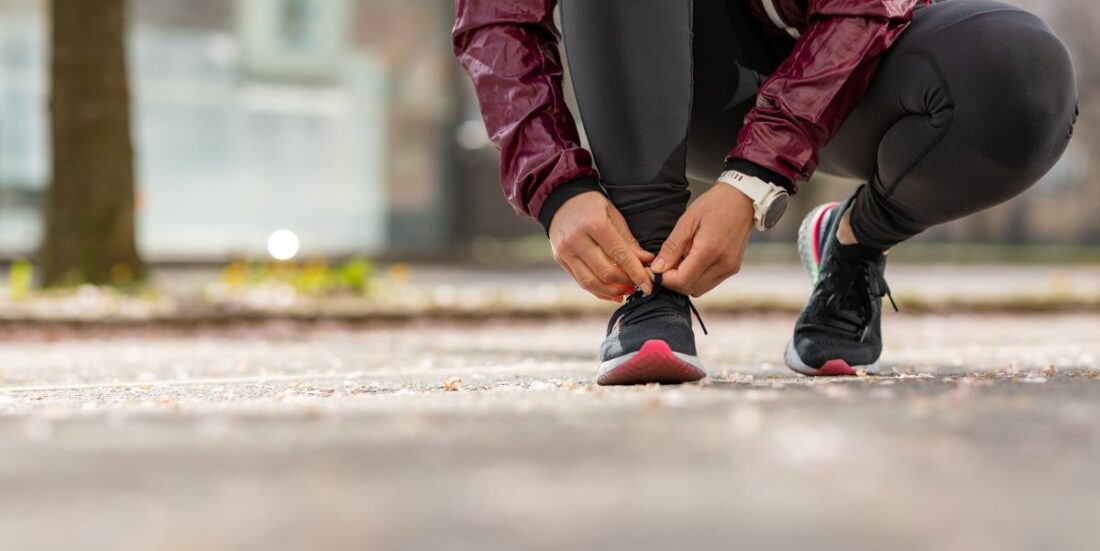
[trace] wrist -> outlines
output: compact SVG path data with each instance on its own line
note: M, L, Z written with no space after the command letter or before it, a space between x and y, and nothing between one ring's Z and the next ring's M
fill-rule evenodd
M751 217L757 230L766 231L774 227L786 211L789 200L789 194L784 188L756 177L733 170L727 170L720 175L717 182L733 188L739 192L751 202L752 210Z
M548 235L553 218L559 209L569 200L584 193L593 192L598 192L606 196L603 188L596 180L587 178L580 178L563 183L553 190L544 202L538 214L537 218Z
M733 186L727 185L721 185L720 188L727 189L733 193L727 193L728 200L731 204L731 209L736 212L743 213L747 213L749 218L752 219L753 209L753 199L741 190Z
M794 194L795 188L793 182L782 174L746 159L730 157L725 161L725 170L734 170L760 179L779 186L787 190L789 193Z

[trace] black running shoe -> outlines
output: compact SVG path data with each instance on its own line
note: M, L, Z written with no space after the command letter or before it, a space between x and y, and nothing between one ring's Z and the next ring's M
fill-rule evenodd
M897 310L884 277L886 254L880 254L859 258L848 258L835 254L835 236L842 215L850 203L850 199L842 203L828 203L815 208L802 222L799 233L798 246L803 263L815 285L812 293L796 324L793 337L785 350L785 363L796 372L812 376L855 375L860 367L873 374L878 370L877 362L882 350L881 327L882 296L887 296Z
M707 375L697 355L691 317L694 312L705 334L706 329L690 299L684 295L663 287L661 283L661 275L657 273L651 294L645 295L638 291L613 313L608 323L607 336L601 347L601 363L596 382L601 385L625 385L655 383L682 383L701 379Z

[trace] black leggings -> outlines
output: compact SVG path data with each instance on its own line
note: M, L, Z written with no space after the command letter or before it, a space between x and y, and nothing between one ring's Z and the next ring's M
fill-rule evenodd
M886 55L865 97L820 155L820 171L867 182L852 204L852 225L858 241L884 250L936 225L991 207L1021 193L1044 175L1065 151L1076 115L1076 89L1069 55L1045 22L1023 10L990 0L944 0L915 12L912 24ZM562 0L561 18L567 56L583 124L604 185L644 248L656 252L685 208L689 197L688 178L714 181L764 77L782 61L785 45L761 34L738 0Z

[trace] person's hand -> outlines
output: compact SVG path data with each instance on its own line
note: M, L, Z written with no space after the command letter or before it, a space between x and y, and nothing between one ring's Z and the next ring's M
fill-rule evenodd
M753 204L751 199L735 188L724 184L716 184L692 203L676 224L651 267L654 273L662 273L662 285L693 297L701 296L740 270L745 248L753 226Z
M623 217L604 195L595 191L580 194L566 201L554 215L549 228L549 235L555 259L583 288L599 298L620 303L623 296L631 294L637 286L647 294L653 290L651 276L644 266L654 259L654 254L643 250L630 231Z

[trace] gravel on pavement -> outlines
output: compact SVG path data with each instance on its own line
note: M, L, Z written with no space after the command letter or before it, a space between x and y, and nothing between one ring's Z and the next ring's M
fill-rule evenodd
M1094 314L889 315L884 323L891 376L814 380L795 375L781 365L781 351L793 324L792 315L708 316L709 337L700 336L700 353L712 376L698 385L603 388L591 384L604 319L593 317L541 321L504 319L465 323L346 324L285 322L185 329L6 327L0 335L0 523L3 549L380 549L681 549L696 548L986 550L1095 549L1100 537L1100 318Z

